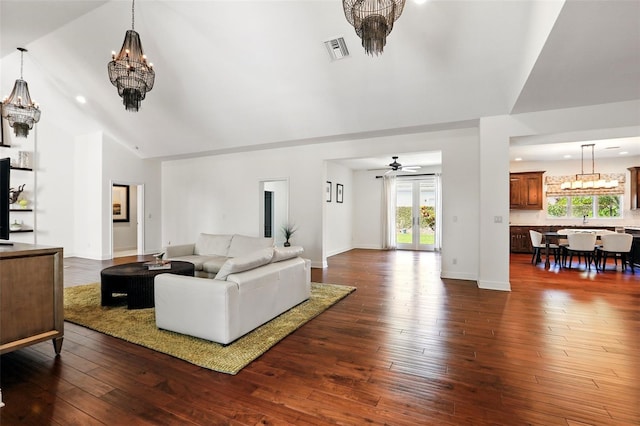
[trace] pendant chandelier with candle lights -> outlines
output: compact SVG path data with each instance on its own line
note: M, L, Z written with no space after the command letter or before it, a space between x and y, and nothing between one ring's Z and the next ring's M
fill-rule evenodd
M601 178L600 173L595 173L595 163L594 152L595 144L585 144L581 145L582 153L581 163L582 163L581 173L575 175L575 180L568 180L562 183L559 187L563 190L598 189L607 188L616 188L619 184L618 180L608 180ZM591 163L592 161L591 173L584 173L584 149L591 147Z
M119 96L122 97L126 110L135 112L139 110L141 101L145 99L146 93L153 89L155 77L155 72L153 68L153 64L148 62L143 50L139 34L134 29L134 14L135 0L132 0L132 29L126 32L123 44L119 53L112 51L112 60L108 64L108 72L111 83L118 89Z
M20 56L20 78L16 80L11 94L3 100L1 113L2 117L6 119L14 130L16 137L20 137L27 138L29 131L40 120L41 112L37 103L31 99L28 87L27 82L23 80L23 54L28 50L19 46Z
M387 36L391 33L394 23L401 15L405 4L405 0L342 0L346 20L354 27L356 33L362 40L362 44L367 54L372 56L381 54L386 43Z

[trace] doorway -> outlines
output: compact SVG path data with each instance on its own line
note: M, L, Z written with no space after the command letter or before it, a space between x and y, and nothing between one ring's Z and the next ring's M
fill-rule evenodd
M267 238L274 238L274 244L282 246L285 241L284 235L281 230L289 222L289 183L288 179L261 180L259 184L260 216L260 231L259 236Z
M438 180L437 176L422 176L413 178L398 178L396 185L396 205L395 209L396 227L396 241L398 249L433 251L439 249L440 245L437 229L439 220L439 201Z
M111 258L145 254L144 253L144 185L140 184L118 183L112 183L111 188Z

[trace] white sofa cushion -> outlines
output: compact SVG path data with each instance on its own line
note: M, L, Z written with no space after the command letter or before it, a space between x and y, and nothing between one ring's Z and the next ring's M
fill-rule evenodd
M204 264L205 264L219 257L217 256L211 256L193 255L188 256L182 256L175 258L171 258L168 260L173 260L189 262L193 264L195 271L202 271L204 268ZM222 258L225 259L227 258Z
M285 260L300 256L304 251L303 247L299 246L292 246L288 247L275 247L274 250L273 258L271 259L271 263L279 262Z
M192 254L201 255L207 255L228 256L228 252L232 236L233 235L209 234L201 233L198 238L195 244L194 253Z
M242 235L234 234L229 246L227 256L230 257L236 257L245 255L262 248L273 247L274 243L273 238L250 237Z
M211 256L206 258L209 259L203 263L202 270L210 274L215 274L221 269L224 264L229 258L222 256Z
M266 264L270 263L273 256L273 247L268 247L258 250L256 250L243 256L240 256L227 259L220 269L215 277L216 280L226 280L227 276L230 274L241 272L253 269Z

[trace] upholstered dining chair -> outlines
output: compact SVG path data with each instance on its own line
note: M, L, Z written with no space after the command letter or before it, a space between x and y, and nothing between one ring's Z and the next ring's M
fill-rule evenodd
M533 255L530 263L536 264L541 261L541 251L546 249L546 245L542 241L543 237L542 233L534 230L529 230L531 242L533 249ZM549 247L550 251L553 251L556 265L559 262L560 252L559 253L560 247L556 244L550 244Z
M604 272L606 265L607 258L609 255L613 255L616 269L617 269L617 259L621 258L622 270L625 271L627 262L631 267L632 273L635 273L633 262L627 260L627 256L630 252L633 241L633 237L631 234L621 233L614 233L610 234L601 235L602 246L597 249L596 267L598 267Z
M572 268L573 255L577 253L578 259L578 265L579 267L581 254L585 259L585 267L590 270L591 263L594 261L596 245L596 234L591 232L587 233L568 233L567 238L569 243L565 250L566 250L566 254L564 256L564 266L566 266L566 258L569 257L569 268Z

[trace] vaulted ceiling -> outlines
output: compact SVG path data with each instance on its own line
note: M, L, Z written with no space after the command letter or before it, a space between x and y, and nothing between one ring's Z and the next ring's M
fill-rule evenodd
M140 0L135 3L135 28L156 71L156 83L137 113L126 112L114 87L109 82L106 69L112 50L119 50L126 30L131 28L131 2L118 0L46 1L2 0L0 7L1 96L9 93L19 70L18 45L28 48L23 74L43 111L43 120L53 120L74 135L101 130L145 158L185 156L310 143L468 125L481 117L640 99L640 1L599 0L537 1L430 0L421 5L409 0L380 57L366 56L352 27L346 21L340 0L296 1L236 1ZM351 54L343 60L331 61L323 41L343 36ZM88 99L84 106L75 102L77 94Z

